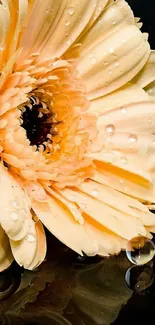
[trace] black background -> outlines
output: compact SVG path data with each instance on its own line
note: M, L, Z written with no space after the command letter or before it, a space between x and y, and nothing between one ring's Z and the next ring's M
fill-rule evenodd
M141 17L141 21L143 22L143 26L142 30L149 33L149 39L152 49L155 49L155 0L129 0L127 1L132 8L136 17Z

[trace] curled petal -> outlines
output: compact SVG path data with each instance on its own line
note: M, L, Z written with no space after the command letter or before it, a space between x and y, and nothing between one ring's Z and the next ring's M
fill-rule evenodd
M0 205L1 209L0 220L1 225L10 239L15 240L19 240L23 238L27 234L30 222L31 222L29 200L26 194L19 184L8 171L7 172L2 164L0 166L0 193L1 191L0 200Z
M29 268L36 254L37 248L37 242L36 233L35 224L32 219L31 219L26 237L18 241L16 241L10 240L11 249L14 257L17 262L19 265L24 267L25 268Z
M104 95L116 90L124 85L132 79L142 68L145 64L148 58L150 51L149 45L144 38L142 33L133 25L119 29L119 30L108 38L96 45L92 50L82 57L81 57L77 63L77 68L79 71L79 75L82 77L86 84L88 96L89 99L93 99Z
M46 242L46 238L44 228L41 222L39 222L39 221L35 223L36 237L37 244L37 248L35 256L32 262L29 266L28 269L31 270L39 266L44 260L46 256L47 246Z
M10 266L13 261L13 257L11 251L9 241L7 236L4 231L2 227L0 225L0 272L4 271L6 269Z
M107 7L100 16L99 18L91 28L79 41L82 45L80 49L80 55L83 55L82 56L92 49L95 46L99 43L107 38L110 38L111 35L121 28L123 29L125 26L134 24L134 17L132 11L129 6L126 2L122 0L117 0L119 1L115 1L112 5Z
M155 51L151 51L149 58L147 62L143 68L139 73L132 81L133 82L139 86L143 88L147 86L155 80Z

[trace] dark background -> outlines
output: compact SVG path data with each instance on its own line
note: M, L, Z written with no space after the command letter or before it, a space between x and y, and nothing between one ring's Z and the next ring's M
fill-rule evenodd
M136 17L141 17L141 21L143 22L143 26L142 30L149 33L149 39L152 49L155 49L155 0L127 0L127 1L132 8Z

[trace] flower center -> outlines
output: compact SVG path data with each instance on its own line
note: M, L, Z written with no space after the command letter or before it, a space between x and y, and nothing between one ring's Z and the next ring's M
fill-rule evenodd
M43 108L43 104L36 98L33 96L31 97L30 98L30 105L25 105L21 115L22 123L21 127L22 126L26 131L27 137L29 140L31 145L36 145L37 147L47 140L47 136L50 132L51 127L51 123L49 122L50 118L50 116L48 112L42 112Z

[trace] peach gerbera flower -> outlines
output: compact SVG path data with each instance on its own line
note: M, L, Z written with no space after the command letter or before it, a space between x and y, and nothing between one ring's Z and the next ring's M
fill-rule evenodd
M141 235L150 237L155 225L155 217L146 206L155 202L155 138L154 134L155 120L155 100L147 92L152 90L154 77L154 53L150 54L150 50L146 35L139 30L140 24L124 0L111 1L105 0L2 0L0 6L0 67L1 71L0 82L0 186L1 190L0 203L0 221L1 225L0 248L0 270L7 268L14 258L21 265L28 269L33 269L44 260L46 252L46 241L43 224L63 243L80 254L108 256L110 254L116 254L126 247L127 241L136 236Z

